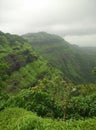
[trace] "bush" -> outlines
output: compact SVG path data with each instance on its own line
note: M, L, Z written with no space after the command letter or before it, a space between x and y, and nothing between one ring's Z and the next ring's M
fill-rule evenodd
M90 95L85 97L81 96L73 98L71 100L68 106L67 107L67 112L69 116L67 117L70 118L81 117L77 119L83 118L94 117L96 116L96 95L94 94L95 95Z
M38 117L34 114L30 112L27 112L26 110L18 108L10 108L3 110L0 114L0 130L31 130L35 129L42 130L42 122L39 120L42 119Z
M21 91L17 96L14 96L10 98L9 99L6 104L7 107L15 107L13 106L17 107L21 107L31 111L35 112L40 116L55 117L55 118L59 117L63 117L63 112L61 106L56 103L49 94L45 92L37 91L36 92L32 90L25 90Z
M91 119L74 121L70 120L65 122L61 120L55 120L43 118L39 117L35 114L29 111L23 110L25 109L17 108L8 108L0 112L0 130L96 130L96 118Z

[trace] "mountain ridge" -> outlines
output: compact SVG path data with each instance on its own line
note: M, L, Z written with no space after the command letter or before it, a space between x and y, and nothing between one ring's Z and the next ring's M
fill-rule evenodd
M76 45L73 45L66 41L62 38L59 36L51 34L45 33L44 32L42 33L38 32L40 33L30 33L30 35L26 34L22 36L24 38L29 41L37 52L39 52L38 54L42 55L45 59L47 59L49 63L50 63L54 66L60 69L65 75L67 77L75 83L83 83L90 82L88 83L95 82L95 78L93 74L92 75L92 70L95 65L96 67L96 54L95 52L93 56L93 51L91 55L87 50L81 49L83 48Z
M49 77L51 79L56 75L58 75L59 76L61 72L55 68L52 68L51 65L49 65L47 61L42 58L42 57L37 54L33 48L26 40L21 37L17 35L14 35L7 33L0 32L0 84L2 81L2 84L0 86L0 90L3 90L9 93L13 93L17 92L22 89L30 88L38 85L40 80L42 83L43 78L47 79L48 81ZM3 88L4 86L4 90Z

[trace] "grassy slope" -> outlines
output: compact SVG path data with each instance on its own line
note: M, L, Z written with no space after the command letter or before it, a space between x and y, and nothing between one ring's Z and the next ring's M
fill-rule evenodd
M50 78L60 71L55 71L55 69L51 70L51 67L49 67L48 63L41 57L37 55L31 45L24 40L23 38L16 35L6 34L0 32L0 65L2 69L2 66L7 65L7 70L3 70L5 71L3 73L1 68L0 70L0 74L2 72L1 78L3 83L3 86L5 86L5 91L15 93L13 92L18 92L20 89L25 88L29 88L37 85L39 80L42 80L45 76L47 79L48 75ZM5 73L7 76L7 78L2 78L4 75ZM52 73L50 72L53 71Z
M96 118L90 119L84 120L86 121L81 120L75 121L66 121L66 122L59 120L60 121L44 118L39 117L35 114L20 108L9 108L5 110L3 110L0 114L0 130L34 130L32 129L41 130L94 130L92 129L96 130Z
M24 38L28 40L39 53L40 54L46 58L51 64L59 68L63 72L65 76L72 80L73 82L78 83L86 83L95 82L95 79L92 73L92 70L95 65L96 67L96 54L92 55L93 53L93 51L91 51L91 55L87 50L87 53L85 53L85 50L74 45L70 45L70 44L60 37L55 35L48 34L44 32L40 32L40 33L27 34L23 35Z

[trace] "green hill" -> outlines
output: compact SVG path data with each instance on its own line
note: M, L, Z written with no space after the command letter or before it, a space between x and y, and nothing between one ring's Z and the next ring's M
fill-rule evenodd
M89 48L89 51L86 47L85 49L77 46L76 45L72 45L70 44L62 38L56 35L50 34L44 32L40 32L38 33L31 33L23 35L23 38L27 39L30 42L37 52L50 62L52 65L58 68L63 72L65 77L69 78L71 80L75 83L88 83L95 82L95 78L93 74L92 75L92 70L95 65L96 67L96 49L93 50Z
M70 78L77 83L77 81L82 79L82 82L85 81L84 77L79 77L81 73L73 72L76 67L72 66L76 64L74 59L74 54L77 62L77 49L78 51L78 63L82 60L81 56L84 55L83 60L81 65L83 71L79 71L85 73L85 67L83 68L84 63L88 61L93 65L93 59L95 59L95 56L92 57L93 50L90 56L90 52L86 49L86 55L85 55L85 50L82 50L82 54L80 48L76 46L72 46L68 43L58 36L44 33L40 33L39 38L36 38L37 34L36 33L35 40L40 45L36 47L37 53L33 48L26 40L19 36L6 33L0 32L0 130L36 130L57 130L61 129L72 130L87 130L85 129L91 130L95 130L96 118L96 84L76 85L72 84L70 80L66 79L64 75L67 77L67 72L63 74L60 70L56 69L63 66L61 64L62 62L60 52L64 51L64 55L66 59L66 64L68 59L70 59L64 69L66 72L68 71L68 75L71 74ZM50 61L50 64L39 55L40 54L45 55L47 60ZM40 53L40 47L41 44L46 45L41 47L42 51L46 48L44 53ZM59 49L58 41L62 45ZM52 49L49 54L50 46L54 48ZM70 67L66 71L65 69L66 67ZM74 76L79 79L74 80ZM46 40L47 46L45 42L47 36L47 42ZM46 51L48 48L48 53L45 53ZM57 66L56 68L51 65ZM43 43L42 39L45 39ZM59 58L57 63L57 58ZM42 37L40 41L40 37ZM90 59L89 61L88 56ZM79 54L80 51L80 56Z
M63 75L59 70L55 68L48 64L48 62L42 58L43 57L37 55L37 54L29 43L21 37L16 35L14 35L7 33L0 32L0 110L4 109L11 106L14 107L22 107L26 109L29 109L36 112L41 115L53 115L54 118L56 114L57 115L55 111L58 109L59 111L59 106L55 104L55 100L59 97L58 95L60 91L64 92L64 87L62 88L60 84L64 84L64 86L68 84L69 83L66 83L62 75ZM42 101L38 105L38 99Z
M11 93L15 93L21 90L22 89L26 88L30 88L34 86L37 86L41 80L42 81L45 77L45 79L51 79L57 75L61 75L59 70L56 69L51 67L42 57L38 56L31 45L25 40L21 37L16 35L12 35L8 33L6 34L2 32L0 32L0 89L3 91Z

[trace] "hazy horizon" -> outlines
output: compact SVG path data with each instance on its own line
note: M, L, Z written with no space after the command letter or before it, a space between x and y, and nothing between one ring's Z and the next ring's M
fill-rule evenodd
M46 32L53 34L56 34L62 37L67 41L72 44L75 44L81 46L96 46L96 0L0 0L0 30L4 32L7 32L15 34L19 34L19 35L32 32L32 33L37 32L43 31Z

